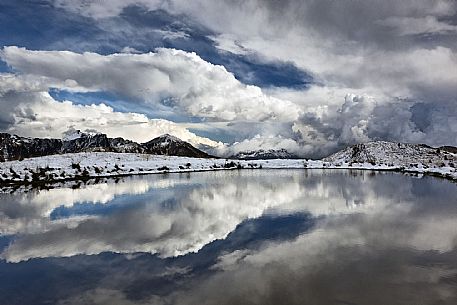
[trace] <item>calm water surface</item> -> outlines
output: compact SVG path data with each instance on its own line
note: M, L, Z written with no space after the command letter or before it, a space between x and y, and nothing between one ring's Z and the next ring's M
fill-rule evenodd
M0 304L122 304L344 304L388 305L457 304L457 185L447 181L429 177L421 178L392 173L376 173L367 171L297 170L244 170L240 171L140 176L108 181L104 183L61 187L48 190L9 190L0 194Z

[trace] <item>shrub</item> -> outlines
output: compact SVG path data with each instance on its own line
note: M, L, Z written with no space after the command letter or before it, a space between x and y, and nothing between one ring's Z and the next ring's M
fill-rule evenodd
M89 177L90 175L88 170L86 169L88 168L84 168L83 173L82 171L81 176L85 177Z
M81 170L81 167L79 163L72 163L71 166L71 168L79 171Z
M236 164L232 161L228 163L226 163L224 164L224 168L232 168L236 167Z
M167 171L170 169L166 166L163 166L159 168L156 170L163 171Z

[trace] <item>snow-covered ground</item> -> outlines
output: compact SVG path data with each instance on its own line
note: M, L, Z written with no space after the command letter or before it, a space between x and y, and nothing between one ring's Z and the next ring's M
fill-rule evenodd
M344 156L326 161L316 160L293 159L255 160L244 161L238 160L193 158L156 155L125 153L94 152L90 153L83 153L54 155L0 163L0 184L12 183L49 182L85 179L99 177L108 177L126 175L147 174L171 172L184 172L239 169L243 168L252 169L289 169L306 168L310 169L325 168L358 169L385 170L401 170L407 172L438 175L450 179L457 180L457 174L456 169L446 164L425 165L421 163L405 164L394 161L380 164L347 162Z
M56 181L79 178L100 177L170 172L185 172L215 170L245 168L304 168L304 160L278 160L244 161L220 159L208 159L142 154L99 152L83 153L55 155L25 159L21 161L10 161L0 163L0 182ZM322 164L322 162L313 161L313 163Z

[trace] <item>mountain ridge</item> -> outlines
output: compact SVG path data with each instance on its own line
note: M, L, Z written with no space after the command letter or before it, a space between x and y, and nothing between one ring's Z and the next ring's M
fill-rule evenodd
M264 150L264 149L245 151L239 152L229 157L233 159L244 160L258 160L281 159L299 159L299 157L287 151L287 150L283 148L281 149L270 149Z
M202 158L208 158L213 157L208 154L196 148L189 143L167 134L155 138L145 143L139 143L121 138L122 137L110 138L105 134L99 133L84 133L77 130L70 134L66 134L63 139L22 137L6 133L0 133L0 162L19 160L26 158L37 157L51 155L84 152L105 152L128 153L135 153L161 155L169 155Z

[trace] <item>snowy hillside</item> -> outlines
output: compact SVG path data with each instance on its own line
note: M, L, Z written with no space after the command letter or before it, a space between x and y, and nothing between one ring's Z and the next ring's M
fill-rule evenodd
M425 166L436 166L451 165L457 162L457 155L446 150L419 144L413 144L397 143L381 141L373 142L359 144L349 147L323 159L325 161L335 163L369 163L375 165L401 165L407 167L419 163Z
M457 164L457 155L454 147L448 147L434 148L426 145L418 144L410 144L379 141L359 144L349 147L323 159L326 164L331 167L348 168L387 169L440 175L453 179L457 179L457 174L456 170Z

